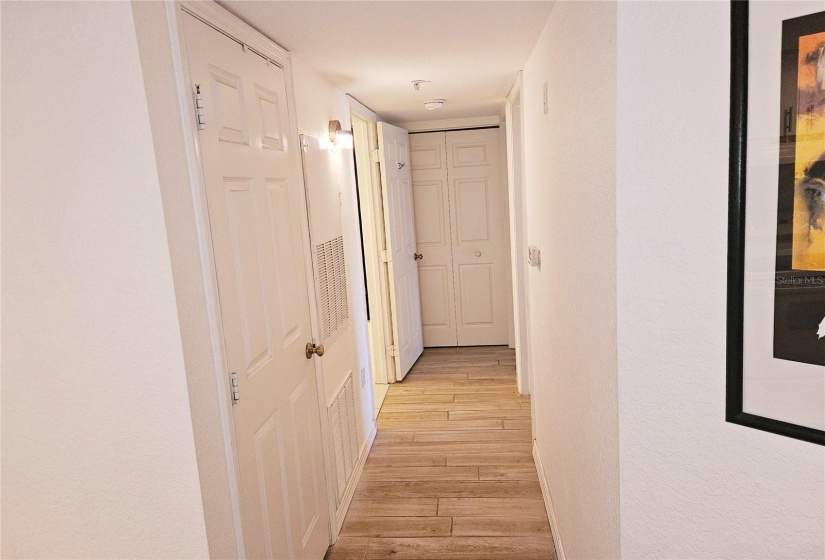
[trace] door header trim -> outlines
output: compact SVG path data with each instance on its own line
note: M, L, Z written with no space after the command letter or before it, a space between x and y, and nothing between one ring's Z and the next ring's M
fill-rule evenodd
M420 134L424 134L442 132L448 132L469 131L478 130L497 129L501 128L500 125L491 125L489 126L481 126L473 127L457 128L441 129L421 131L409 131L410 135Z

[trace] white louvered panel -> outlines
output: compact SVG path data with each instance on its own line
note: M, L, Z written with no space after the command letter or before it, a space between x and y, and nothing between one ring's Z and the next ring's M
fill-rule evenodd
M316 253L318 292L318 296L321 315L321 321L322 337L327 338L329 331L329 322L330 312L329 308L330 300L329 272L327 266L328 258L327 260L325 244L320 244L316 246Z
M335 317L336 319L335 324L336 328L340 323L342 315L341 310L340 289L341 278L338 273L337 266L340 258L338 252L338 240L341 237L334 239L331 249L332 258L331 261L330 266L335 283L335 297L332 303L334 307Z
M325 340L332 336L336 331L349 317L346 268L344 255L343 236L339 237L316 246L316 254L318 277L318 291L319 305L321 313L322 335Z
M349 439L352 423L351 412L351 405L352 385L350 376L345 383L341 395L342 404L341 402L342 413L340 416L342 424L342 434L345 460L344 464L347 480L349 479L354 463L354 459Z
M335 242L335 278L337 283L336 300L338 308L338 319L340 324L349 318L349 303L347 300L347 269L344 257L344 237L339 237Z
M326 305L328 312L325 322L326 327L325 338L327 338L333 334L337 327L338 321L338 316L336 303L337 295L337 279L335 278L334 257L334 241L329 241L324 244L325 267L327 271L328 291L328 300Z
M328 409L328 415L333 443L336 474L337 503L340 505L358 459L356 422L355 421L355 404L352 375L350 370L345 382L332 402Z
M345 446L348 451L347 455L349 459L347 466L347 481L350 477L358 460L357 435L355 412L355 400L351 373L345 388L347 423L347 427L344 432Z
M347 479L344 465L346 461L345 454L344 438L342 433L341 410L339 399L335 399L328 409L328 414L333 447L336 472L337 504L341 504L346 486Z

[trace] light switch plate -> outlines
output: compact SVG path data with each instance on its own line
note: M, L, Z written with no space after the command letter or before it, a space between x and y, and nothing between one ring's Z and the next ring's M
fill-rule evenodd
M549 113L548 89L548 83L545 81L543 85L543 114L546 115Z
M528 264L532 267L540 267L541 261L540 248L533 246L528 246Z

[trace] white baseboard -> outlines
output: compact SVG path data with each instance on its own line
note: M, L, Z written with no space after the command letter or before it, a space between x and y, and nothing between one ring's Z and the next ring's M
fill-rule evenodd
M532 450L539 480L542 494L550 525L556 551L556 556L558 560L566 560L561 540L552 499L548 486L545 472L535 440L533 440L533 446Z
M377 426L374 420L372 426L364 445L360 453L358 461L354 468L353 474L350 479L343 497L342 502L336 513L336 526L337 528L336 535L339 534L343 524L357 485L359 481L367 458L377 434Z

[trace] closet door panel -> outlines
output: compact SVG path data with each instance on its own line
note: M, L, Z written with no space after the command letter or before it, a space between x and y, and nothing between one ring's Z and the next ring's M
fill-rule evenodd
M453 274L452 240L446 148L446 132L410 134L412 184L416 224L417 253L424 257L418 261L419 279L421 294L422 327L425 347L457 346L456 304Z
M455 273L453 278L456 306L456 341L459 346L488 345L508 345L510 292L509 235L507 223L507 195L502 166L499 129L452 131L446 133L447 171L449 179L449 194L452 242L452 262Z

